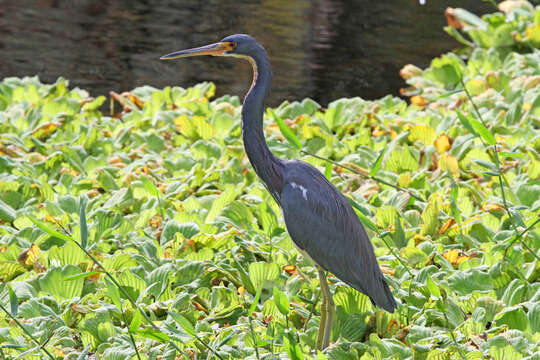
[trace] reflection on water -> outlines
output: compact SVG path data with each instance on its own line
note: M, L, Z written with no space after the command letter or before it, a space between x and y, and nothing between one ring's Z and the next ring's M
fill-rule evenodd
M2 0L0 10L0 77L38 74L43 81L51 82L60 76L70 79L71 85L89 89L93 95L106 94L111 90L122 92L145 84L160 88L169 85L187 86L206 80L216 82L218 95L228 93L242 96L251 83L251 70L248 64L231 58L196 58L173 62L159 62L159 56L173 51L214 42L231 33L250 33L267 48L274 70L274 82L269 104L275 105L286 99L292 100L310 97L324 104L337 98L356 96L375 98L390 93L396 94L403 83L397 74L402 65L410 62L425 67L431 58L456 46L455 42L441 30L445 23L443 12L446 6L463 7L480 13L494 10L489 3L475 0L430 0L423 7L415 0L363 0L359 1L337 0L211 0L204 1L152 0Z

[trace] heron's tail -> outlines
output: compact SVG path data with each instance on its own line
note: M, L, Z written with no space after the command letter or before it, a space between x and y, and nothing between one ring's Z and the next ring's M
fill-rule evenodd
M375 305L391 313L393 313L397 306L395 299L388 286L382 274L380 274L378 288L370 298L371 302Z

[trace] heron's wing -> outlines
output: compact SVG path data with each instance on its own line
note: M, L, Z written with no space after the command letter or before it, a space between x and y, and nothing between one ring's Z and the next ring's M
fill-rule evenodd
M281 203L287 229L294 243L322 268L333 273L340 279L356 289L370 297L371 301L379 307L391 312L396 308L396 303L381 272L370 241L356 214L347 200L317 169L305 163L295 162L287 165L281 196Z

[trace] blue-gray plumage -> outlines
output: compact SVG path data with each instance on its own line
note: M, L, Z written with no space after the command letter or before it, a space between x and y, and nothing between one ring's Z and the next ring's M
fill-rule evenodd
M345 197L313 166L297 160L289 161L279 159L271 153L264 139L263 126L263 116L266 98L270 89L272 77L271 67L265 50L256 40L247 35L239 34L229 36L217 43L199 48L180 51L163 56L163 60L200 55L232 56L245 58L252 64L254 72L253 83L245 98L242 110L242 122L244 146L248 157L255 171L282 209L286 226L292 240L302 253L314 261L319 271L323 297L318 345L321 349L328 345L333 311L333 304L324 273L320 268L331 272L343 281L369 297L372 303L390 312L394 311L396 304L378 265L371 242L352 207Z
M286 225L291 238L300 249L304 251L318 264L324 269L331 272L343 281L369 297L372 303L390 312L394 311L396 304L392 295L381 272L370 241L356 214L348 201L319 171L310 165L299 161L293 161L285 164L284 186L281 195L281 204Z

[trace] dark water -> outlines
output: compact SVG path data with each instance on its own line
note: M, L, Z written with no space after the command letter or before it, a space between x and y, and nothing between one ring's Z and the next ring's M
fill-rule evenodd
M42 81L50 82L61 76L71 80L71 85L89 89L92 95L108 94L111 89L120 93L145 84L161 88L168 85L188 86L206 80L216 82L218 95L228 93L242 96L252 82L250 65L237 59L204 57L170 62L158 61L159 56L173 51L214 42L231 33L247 33L253 35L267 48L274 70L274 82L269 104L275 105L286 99L292 100L310 97L324 104L341 97L361 96L372 99L389 93L396 94L404 84L397 72L407 62L426 67L431 58L458 46L441 28L445 25L444 10L447 6L462 7L481 13L495 10L491 4L478 0L445 1L430 0L422 7L417 0L210 0L201 1L173 0L156 1L146 0L0 0L0 78L10 76L39 75Z

